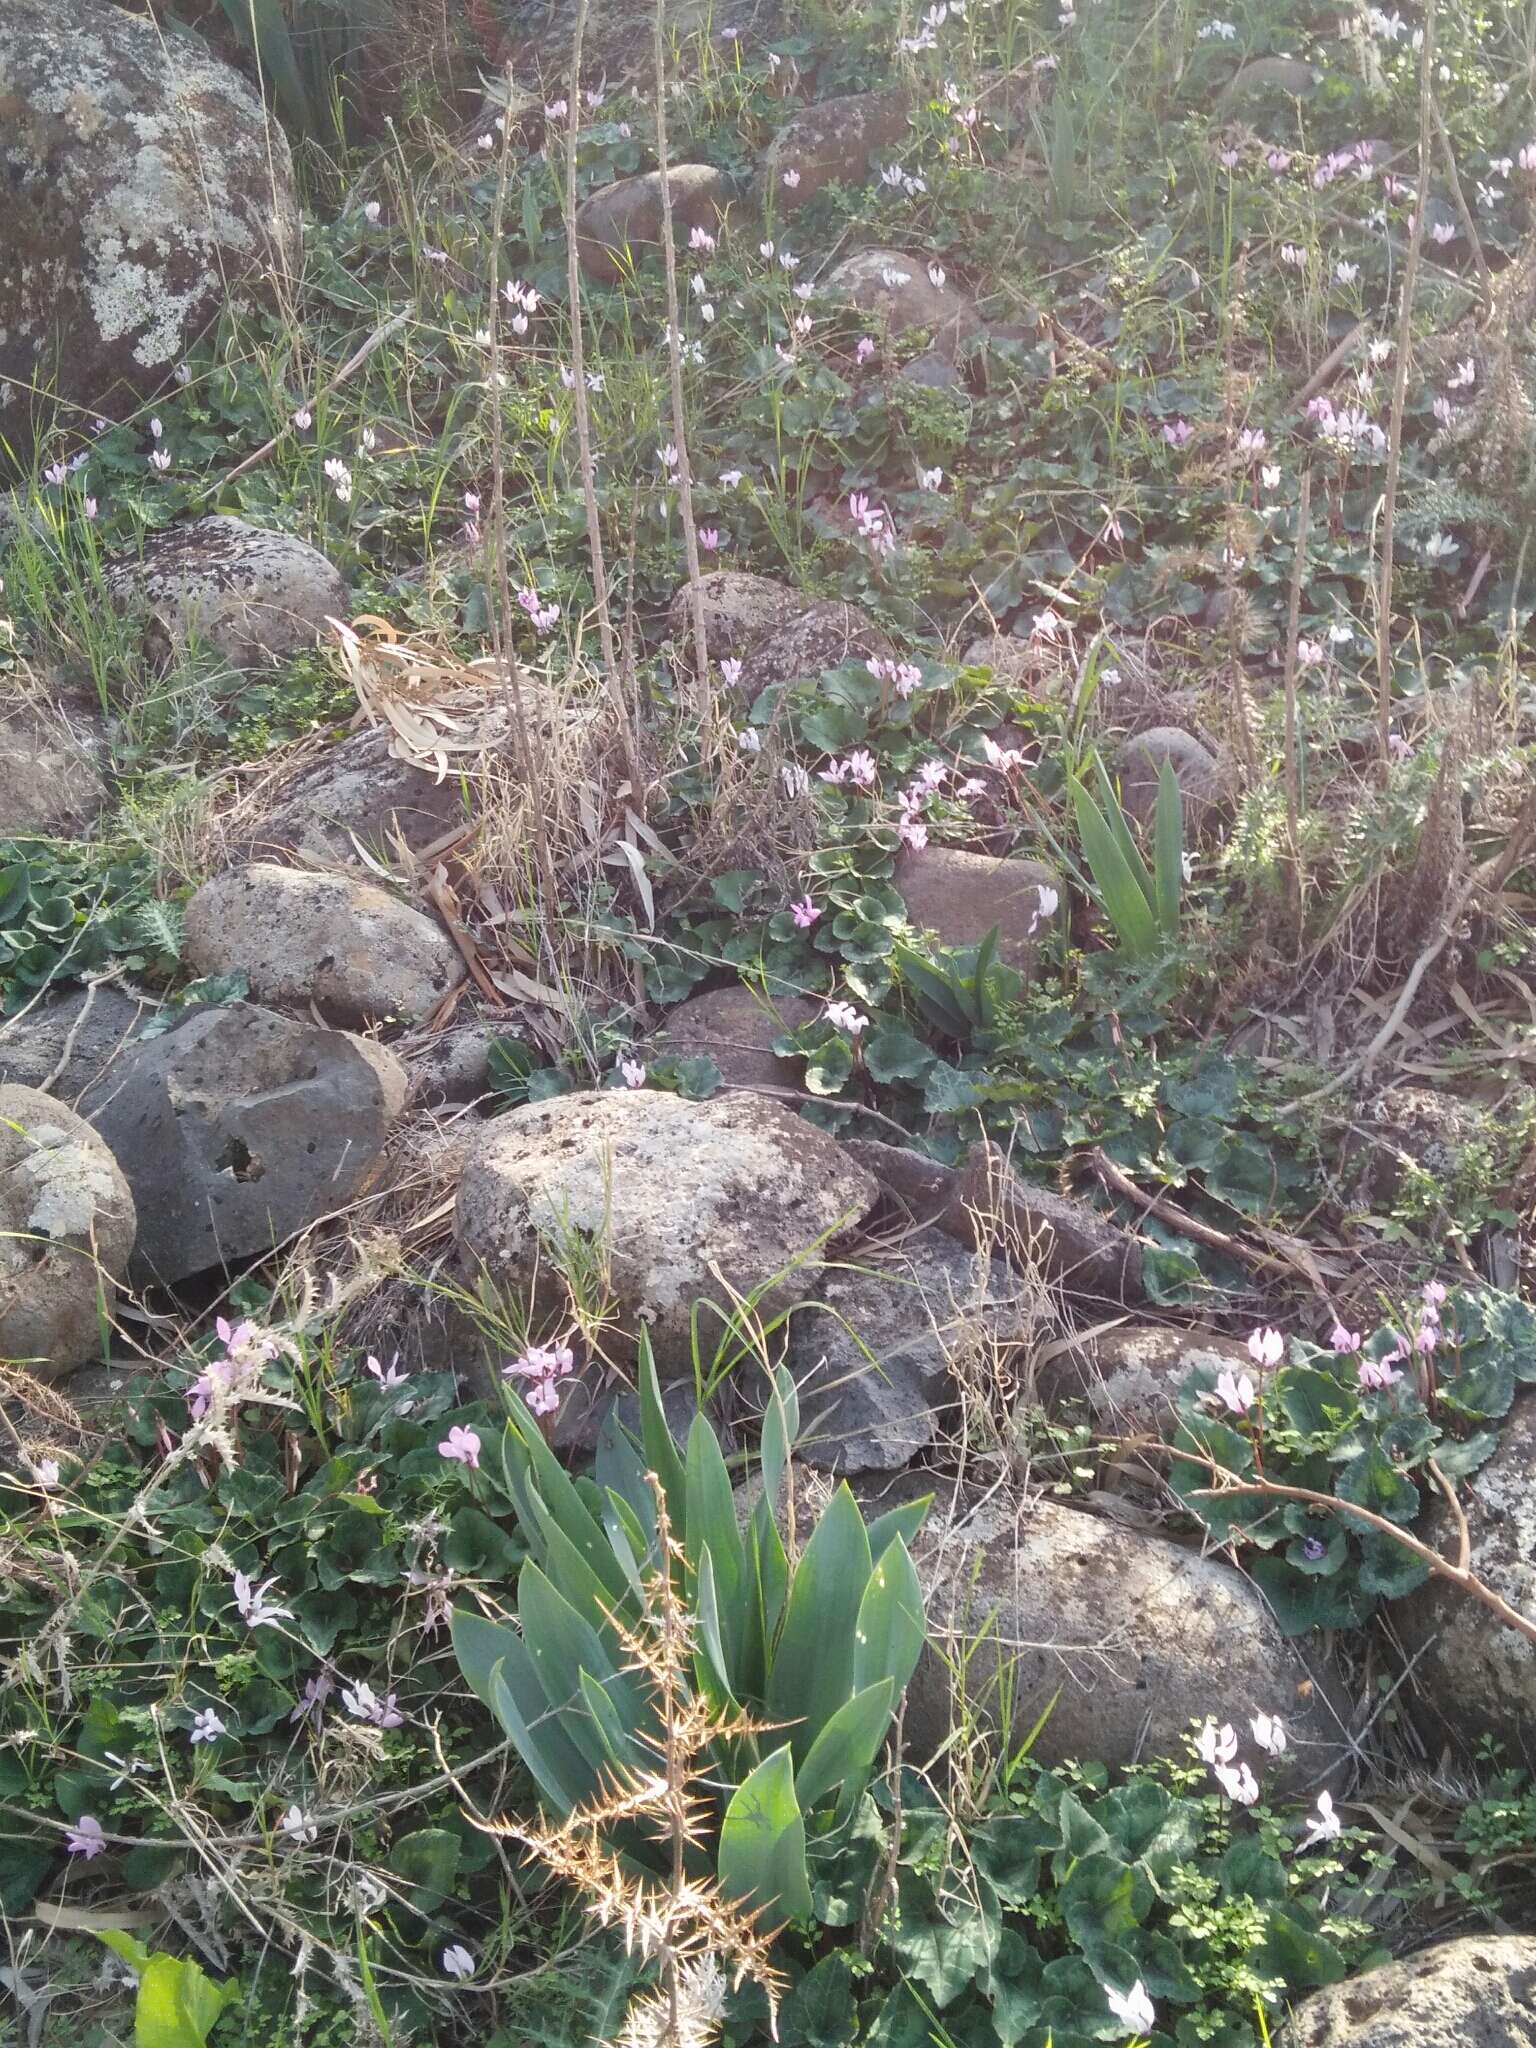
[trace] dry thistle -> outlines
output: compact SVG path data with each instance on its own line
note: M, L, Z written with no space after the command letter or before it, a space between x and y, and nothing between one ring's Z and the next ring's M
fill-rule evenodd
M633 1997L614 2048L708 2048L723 2022L725 1987L751 1979L765 1991L775 2025L785 1979L771 1959L775 1931L726 1896L711 1873L697 1874L715 1794L709 1754L719 1742L759 1734L771 1725L735 1709L715 1709L692 1684L692 1628L671 1567L681 1560L660 1481L646 1474L657 1506L657 1566L643 1579L641 1616L633 1627L608 1616L635 1673L647 1684L657 1726L639 1737L657 1754L657 1770L612 1770L600 1795L572 1809L562 1822L500 1820L475 1824L514 1840L582 1895L587 1911L600 1926L621 1931L627 1953L655 1967L655 1981ZM631 1839L638 1828L669 1850L667 1874L654 1877L606 1838Z

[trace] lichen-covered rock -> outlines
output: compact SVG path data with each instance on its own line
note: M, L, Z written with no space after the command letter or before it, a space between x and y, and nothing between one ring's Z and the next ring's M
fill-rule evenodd
M1277 2048L1528 2048L1536 2039L1536 1937L1478 1934L1445 1942L1310 1995L1295 2009L1277 2038Z
M925 1592L931 1641L909 1691L904 1728L908 1746L919 1760L934 1753L951 1737L958 1671L969 1715L996 1729L1004 1715L1014 1742L1040 1724L1031 1757L1044 1764L1094 1758L1112 1769L1153 1756L1181 1756L1185 1733L1208 1717L1231 1725L1265 1788L1281 1792L1309 1787L1348 1758L1325 1673L1284 1637L1254 1586L1222 1561L1043 1499L1016 1506L992 1500L955 1524L931 1514L913 1555ZM1249 1720L1261 1710L1284 1721L1290 1745L1278 1764L1261 1756L1249 1738Z
M726 1086L749 1087L756 1085L800 1086L800 1071L796 1062L779 1058L772 1050L773 1041L782 1034L802 1028L820 1013L818 1005L801 996L769 999L740 984L691 998L671 1011L651 1041L651 1050L658 1055L703 1056L713 1060Z
M1536 1644L1498 1619L1485 1605L1437 1576L1393 1608L1393 1622L1414 1662L1414 1702L1439 1735L1471 1755L1485 1736L1498 1741L1511 1761L1536 1769ZM1519 1396L1500 1428L1498 1447L1478 1472L1456 1485L1471 1539L1471 1565L1480 1578L1522 1615L1536 1615L1536 1391ZM1454 1560L1459 1532L1448 1503L1434 1493L1425 1522L1415 1533Z
M51 1097L30 1087L0 1085L0 1360L16 1364L44 1380L54 1379L90 1358L99 1348L101 1304L111 1305L115 1281L125 1272L135 1237L135 1208L127 1183L110 1149L86 1121Z
M962 343L977 331L980 323L973 305L947 276L939 283L924 257L883 248L863 249L837 263L822 282L828 296L846 301L892 335L898 336L919 328L928 332L939 353L951 357Z
M741 570L715 570L699 577L707 647L712 661L742 657L754 642L812 607L814 600L772 578ZM693 629L693 581L685 581L675 593L668 612L668 629L679 646L690 647Z
M107 568L107 590L123 610L144 615L149 623L151 651L162 655L191 641L210 649L232 668L251 669L278 663L329 636L327 620L347 618L351 603L346 581L322 553L293 535L259 528L231 515L214 514L164 530L147 541L141 557L118 561Z
M1099 1432L1128 1437L1161 1436L1173 1421L1178 1394L1191 1373L1205 1366L1217 1372L1229 1369L1257 1378L1259 1371L1244 1345L1215 1331L1150 1323L1131 1323L1089 1335L1069 1345L1053 1347L1050 1357L1035 1366L1034 1393L1046 1410L1058 1410L1068 1401L1084 1402Z
M1161 770L1165 762L1171 765L1182 796L1186 841L1210 842L1225 836L1233 794L1229 776L1223 764L1195 736L1175 727L1154 727L1129 738L1114 751L1112 765L1125 811L1145 832L1153 826Z
M245 974L252 997L261 1002L316 1009L330 1021L343 1025L421 1021L466 974L465 961L439 922L375 884L347 875L325 874L268 863L256 863L215 876L194 894L186 914L186 957L202 975Z
M792 1319L787 1362L799 1389L802 1429L797 1455L820 1469L844 1474L896 1470L910 1462L936 1439L944 1412L956 1409L960 1396L957 1376L969 1373L978 1389L991 1383L1002 1360L1028 1330L1029 1293L1007 1264L964 1248L939 1231L911 1234L889 1255L869 1264L857 1255L827 1272L811 1301L803 1304Z
M620 281L629 275L633 266L661 247L663 191L659 170L617 181L590 194L577 209L576 228L581 265L586 275L597 281ZM695 227L716 233L727 202L727 181L717 168L696 164L673 165L668 172L674 239L685 241Z
M740 684L749 701L766 686L818 677L825 671L853 660L890 659L896 648L884 631L859 608L839 600L825 600L815 603L754 642L744 662Z
M934 935L941 947L956 948L979 945L995 927L998 932L997 959L1025 974L1031 969L1041 936L1048 933L1061 907L1064 891L1054 870L1027 858L1000 859L949 847L931 846L902 857L894 882L904 900L911 925Z
M732 1295L766 1290L761 1307L770 1315L804 1297L816 1279L822 1260L811 1248L830 1232L861 1220L875 1201L875 1184L830 1137L774 1102L737 1092L700 1102L645 1089L586 1092L525 1106L497 1120L477 1139L459 1188L456 1230L465 1253L500 1283L526 1289L537 1281L558 1298L554 1278L575 1236L600 1251L625 1337L647 1326L662 1375L691 1372L690 1315L696 1302L712 1300L729 1314ZM706 1310L700 1338L708 1352L721 1326Z
M0 440L23 450L53 397L85 417L114 412L159 388L204 328L267 273L294 267L300 251L300 219L288 146L251 86L199 43L101 0L6 0L0 11L0 383Z
M1484 1200L1516 1170L1521 1140L1518 1119L1498 1116L1486 1105L1438 1088L1404 1086L1384 1089L1353 1120L1343 1151L1351 1200L1382 1213L1407 1193L1439 1202L1449 1211L1458 1207L1462 1190Z
M138 1210L139 1234L129 1274L136 1282L169 1285L206 1270L236 1265L347 1204L366 1186L407 1090L404 1071L388 1050L359 1037L289 1020L244 1002L193 1011L171 1031L134 1047L83 1097L81 1109L121 1162Z
M50 714L25 704L0 710L0 833L10 836L31 833L70 835L89 821L101 808L105 793L97 757L101 735L83 720Z
M776 133L763 158L761 182L779 218L788 218L832 182L859 188L870 180L875 167L870 160L878 154L883 164L906 142L913 101L910 94L897 89L842 96L813 105L791 119ZM795 182L785 183L785 172L793 174Z

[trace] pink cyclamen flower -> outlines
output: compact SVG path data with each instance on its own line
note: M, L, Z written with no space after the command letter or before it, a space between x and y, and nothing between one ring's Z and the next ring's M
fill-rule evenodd
M399 1368L397 1352L386 1369L376 1357L370 1355L365 1362L365 1368L384 1390L390 1390L406 1384L409 1376Z
M477 1432L472 1429L455 1426L450 1429L447 1439L439 1443L437 1447L441 1456L448 1460L460 1462L473 1469L478 1469L481 1440Z
M618 1064L618 1071L625 1087L629 1089L638 1089L644 1085L646 1078L646 1069L643 1063L629 1058L622 1058Z
M862 365L868 362L874 355L876 351L876 343L871 337L865 336L858 341L855 348L855 360L857 364Z
M1171 448L1178 449L1183 448L1192 436L1194 430L1190 423L1181 417L1170 422L1165 422L1161 429L1161 437Z
M790 902L789 908L795 926L800 929L809 929L820 919L822 912L808 893L804 898Z
M189 1740L193 1746L210 1743L228 1733L227 1725L213 1708L204 1708L196 1714L193 1725L189 1733Z
M334 1679L324 1671L306 1680L300 1698L289 1717L291 1723L309 1719L318 1724L323 1715L325 1704L334 1690Z
M738 658L725 658L720 665L722 678L729 687L734 687L739 684L743 670L743 662Z
M823 1013L826 1021L838 1029L845 1031L852 1037L857 1038L868 1026L870 1019L848 1002L833 1001L826 1005Z
M1149 2034L1157 2024L1155 2008L1142 1980L1138 1978L1124 1994L1105 1986L1104 1995L1110 2012L1128 2034Z
M1250 1766L1245 1762L1235 1766L1216 1766L1214 1774L1228 1796L1236 1803L1243 1806L1255 1804L1259 1795L1259 1788Z
M1195 1736L1195 1749L1202 1760L1212 1767L1232 1761L1237 1754L1237 1737L1230 1724L1224 1724L1219 1730L1212 1719L1208 1719Z
M445 1974L459 1980L464 1980L473 1976L475 1968L473 1954L460 1944L454 1944L445 1949L442 1956L442 1968Z
M1305 1851L1318 1843L1336 1839L1342 1831L1342 1822L1334 1810L1331 1794L1325 1790L1318 1795L1316 1810L1310 1831L1298 1845L1298 1854Z
M1357 1363L1357 1381L1361 1391L1385 1391L1402 1380L1403 1374L1394 1368L1391 1358L1387 1357L1377 1360L1362 1356Z
M1447 1288L1441 1283L1432 1280L1423 1287L1422 1296L1426 1316L1438 1321L1438 1310L1447 1300Z
M1247 1341L1247 1348L1250 1356L1261 1369L1273 1368L1281 1362L1284 1352L1284 1340L1280 1332L1268 1327L1253 1330Z
M1212 1391L1214 1398L1232 1414L1244 1415L1253 1407L1256 1397L1254 1384L1247 1374L1237 1375L1230 1368L1220 1374Z
M83 1814L67 1834L66 1845L68 1854L90 1860L104 1851L107 1845L101 1823L93 1815Z
M1260 1712L1249 1721L1256 1744L1268 1754L1277 1757L1284 1753L1288 1745L1288 1740L1284 1726L1279 1718Z
M708 553L718 552L721 542L721 537L717 528L701 527L697 531L697 541L700 549Z
M1329 1342L1333 1351L1340 1355L1351 1355L1361 1350L1362 1338L1360 1333L1350 1331L1340 1323L1336 1323L1330 1335Z

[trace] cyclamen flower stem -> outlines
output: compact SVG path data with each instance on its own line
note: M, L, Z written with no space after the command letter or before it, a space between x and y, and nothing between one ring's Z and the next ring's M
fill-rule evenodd
M667 146L665 0L656 0L654 23L655 92L655 140L661 201L661 238L668 321L667 349L673 434L678 456L676 476L690 589L697 712L704 746L708 746L712 707L700 558L694 518L682 372L682 339Z

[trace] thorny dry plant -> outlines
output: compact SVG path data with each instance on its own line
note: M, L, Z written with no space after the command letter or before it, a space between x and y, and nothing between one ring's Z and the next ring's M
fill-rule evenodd
M708 1755L718 1743L763 1732L771 1725L735 1709L717 1710L690 1683L694 1631L671 1568L682 1562L660 1481L646 1474L656 1502L658 1563L643 1581L643 1612L633 1628L611 1613L608 1619L631 1661L624 1667L648 1684L657 1732L633 1731L657 1757L654 1770L613 1770L605 1796L577 1806L558 1825L538 1818L474 1823L518 1843L577 1891L597 1925L621 1932L627 1954L655 1967L655 1983L632 1998L614 2048L707 2048L723 2024L725 1986L750 1979L766 1993L774 2023L786 1980L771 1958L775 1930L726 1896L702 1863L706 1820L714 1805ZM661 1844L669 1857L664 1879L648 1873L607 1838L638 1832Z

